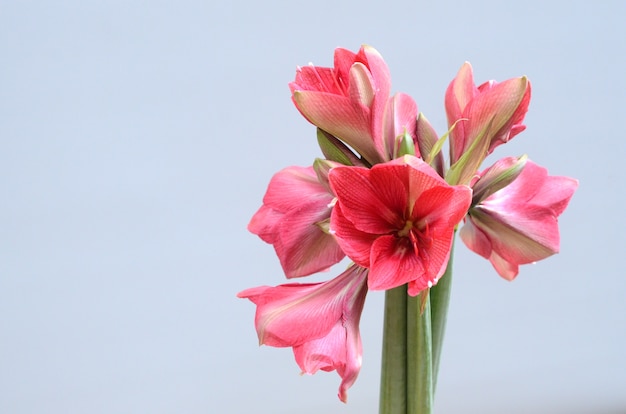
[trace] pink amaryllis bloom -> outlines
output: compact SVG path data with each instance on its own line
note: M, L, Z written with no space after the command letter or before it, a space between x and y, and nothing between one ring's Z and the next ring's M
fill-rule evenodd
M274 287L264 286L245 290L239 293L237 297L250 299L257 306L255 324L260 344L278 347L292 347L296 361L303 373L313 374L319 370L328 371L336 370L342 379L338 395L342 402L347 402L347 391L356 380L360 370L362 359L362 346L359 329L359 323L367 291L367 269L352 265L342 274L328 282L308 284L287 284Z
M471 189L465 186L451 186L444 181L433 168L420 159L409 155L392 161L375 165L370 169L359 167L336 167L329 172L330 185L338 198L331 216L331 228L344 252L358 265L369 268L368 287L374 290L390 289L408 283L410 295L416 295L422 290L435 284L444 272L449 258L455 227L466 214L471 202Z
M345 256L333 236L327 233L324 228L328 222L334 197L324 185L320 183L313 168L292 166L281 170L272 177L263 200L263 204L252 218L248 226L249 231L257 235L264 241L273 245L286 276L290 278L303 276L327 269Z
M470 148L474 141L481 133L485 134L487 153L491 153L497 146L508 141L526 128L523 121L528 110L531 94L531 88L530 81L525 77L514 78L498 83L494 81L488 81L476 87L474 83L472 68L467 61L461 68L455 78L448 87L445 96L445 106L449 127L456 125L450 135L450 164L457 162L466 151Z
M396 133L406 127L413 136L417 114L417 107L408 95L401 95L395 99L389 97L391 85L389 70L381 55L373 47L363 45L357 54L342 48L335 49L333 68L321 67L311 65L298 68L295 81L289 84L296 107L309 122L342 140L372 164L389 160L391 155L388 145L395 137L386 135ZM387 113L388 106L392 106L391 112Z
M572 178L559 176L549 176L546 169L530 161L526 161L522 171L510 184L481 200L471 208L460 233L461 240L474 252L488 259L500 275L507 280L512 280L518 275L519 265L538 261L558 252L560 243L558 224L558 217L565 209L578 185L578 181ZM509 162L512 166L513 161L502 160L481 173L480 177L495 177L490 173L495 168L502 168L503 162ZM486 186L479 179L474 186Z

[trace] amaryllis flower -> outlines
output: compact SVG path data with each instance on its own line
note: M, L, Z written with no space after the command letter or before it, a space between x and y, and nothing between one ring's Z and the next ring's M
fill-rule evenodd
M477 167L487 154L492 152L497 146L508 141L526 128L522 123L527 112L531 94L530 81L525 77L513 78L500 83L493 81L488 81L477 87L474 83L471 65L466 62L461 68L453 81L448 86L445 97L445 106L449 127L455 126L450 135L450 165L454 164L470 149L476 138L482 135L481 143L485 145L479 145L472 156L477 158L475 163L471 163ZM468 174L473 175L475 169Z
M263 205L253 216L248 226L249 231L257 235L267 243L273 244L286 276L290 278L303 276L324 270L341 260L345 256L333 237L324 231L330 216L331 209L330 205L334 197L324 185L320 183L313 168L292 166L281 170L273 176L263 199Z
M241 298L247 298L257 305L255 324L260 344L278 347L293 347L296 361L304 373L313 374L319 370L328 371L336 370L342 379L338 395L342 402L347 402L347 391L356 380L361 367L362 357L362 347L359 329L359 323L367 291L367 270L354 265L334 279L324 283L304 284L287 284L274 287L265 286L244 290L237 295Z
M547 170L527 160L522 171L509 185L481 200L475 200L479 203L471 208L460 233L461 239L474 252L490 260L497 272L505 279L512 280L517 276L520 264L531 263L545 258L559 251L560 241L558 225L558 217L565 209L578 185L578 181L572 178L559 176L548 176ZM489 188L489 183L480 182L484 178L497 179L498 175L492 173L495 168L504 171L504 162L514 166L512 160L501 160L493 166L481 173L474 187Z
M465 186L450 186L428 164L413 156L407 155L394 161L375 165L370 169L359 167L335 167L329 173L330 185L338 198L331 216L331 228L344 252L358 265L369 268L368 287L373 290L390 289L409 282L409 294L416 295L422 290L435 284L444 272L448 261L455 227L466 214L471 202L471 190Z
M417 108L411 98L404 94L395 103L395 110L385 122L385 115L389 101L391 84L389 70L381 55L373 47L363 46L357 54L342 48L336 48L334 56L334 68L318 67L312 65L298 68L295 81L289 85L293 95L293 100L297 108L311 123L342 140L360 154L371 164L389 160L391 155L385 141L385 133L395 133L406 125L407 129L414 128L417 112ZM410 134L415 134L411 129Z

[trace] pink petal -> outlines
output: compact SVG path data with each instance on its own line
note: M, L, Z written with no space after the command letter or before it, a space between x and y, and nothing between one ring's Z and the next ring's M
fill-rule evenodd
M471 216L468 217L460 231L459 234L462 240L467 247L474 252L487 259L491 256L492 249L490 240L479 228L474 225Z
M316 173L312 167L306 167L292 166L284 169L275 174L271 179L263 199L264 204L267 205L280 212L285 213L291 210L300 208L302 200L317 201L328 204L333 199L333 195L329 193L323 185L319 183Z
M275 242L275 248L286 276L290 278L303 276L327 269L342 260L345 255L333 236L322 231L317 224L329 218L331 211L327 203L303 203L300 210L293 210L283 216L279 228L279 237Z
M298 68L295 81L290 84L293 101L300 112L312 123L321 129L345 142L371 164L386 161L390 155L386 153L384 139L384 117L387 107L391 83L388 68L379 53L371 47L363 46L357 54L340 48L335 51L335 68Z
M264 197L264 205L254 214L247 228L265 241L273 244L287 278L304 276L324 270L341 260L345 256L333 237L325 232L317 225L330 217L329 205L334 197L328 191L325 186L320 183L312 167L289 167L280 171L273 176Z
M569 177L555 176L549 176L547 169L529 161L520 176L509 186L503 189L500 198L513 194L518 201L528 201L534 204L544 206L550 208L556 216L560 215L565 209L578 186L578 181Z
M339 398L345 402L347 397L347 390L355 381L360 369L362 352L359 328L359 323L367 290L366 284L367 270L353 266L331 281L315 284L291 284L274 287L261 287L244 290L237 297L247 298L257 305L255 324L261 344L280 347L293 347L296 361L303 371L312 374L321 369L325 371L337 370L342 379L339 391Z
M430 123L421 112L419 113L416 128L417 142L421 156L426 159L439 138L436 132ZM443 153L440 151L431 163L431 164L440 176L444 176L444 164Z
M347 87L350 68L351 68L355 61L357 61L357 54L349 50L342 48L336 48L334 54L334 67L338 78L344 80Z
M478 91L474 84L472 68L469 62L465 62L454 79L447 88L445 96L445 107L449 126L451 126L460 119L463 118L463 113L467 105L478 93ZM458 160L467 146L466 140L465 121L457 122L455 127L450 134L450 150L451 158L450 163L452 164Z
M307 120L318 127L344 141L369 161L373 163L381 161L382 157L372 136L370 125L370 109L362 105L351 102L347 97L316 92L302 91L296 91L293 95L293 99L297 107Z
M277 227L284 214L265 205L262 205L259 209L253 216L247 227L250 232L259 236L264 242L271 244L275 243L278 239Z
M367 67L357 61L350 69L350 81L348 91L348 95L351 101L365 107L370 107L374 99L376 92L374 81Z
M487 91L476 96L464 110L463 117L468 119L465 128L465 140L463 152L468 149L474 138L491 122L490 130L492 144L502 138L503 133L508 138L508 131L513 124L515 116L521 116L526 114L530 97L528 90L529 81L524 77L512 79L499 83Z
M578 184L576 180L565 177L552 177L547 175L547 170L529 160L517 178L507 186L489 196L470 211L470 219L461 231L461 237L470 249L489 259L502 277L511 280L517 275L518 265L530 263L543 259L559 251L560 238L558 227L558 218L570 200Z
M296 91L310 91L325 92L331 94L343 95L345 91L340 84L337 84L333 68L318 67L310 65L304 67L300 67L297 69L295 81L289 84L289 87L292 93Z
M347 402L347 391L355 382L360 370L362 359L362 345L359 330L359 323L367 290L365 280L366 273L361 270L360 282L348 296L349 298L344 307L344 313L341 320L337 322L329 334L324 337L293 348L296 360L304 373L313 374L319 369L326 371L336 370L342 379L338 395L342 402Z
M370 46L365 45L361 47L357 56L358 61L365 63L371 73L375 83L377 91L377 94L384 97L382 104L386 104L386 101L390 93L391 85L391 79L389 69L382 56L377 50Z
M505 279L511 281L517 276L519 272L519 268L518 264L514 262L510 262L500 256L493 250L489 259L491 263L494 267L499 275Z
M417 127L417 105L411 97L403 93L399 93L389 99L384 121L385 125L384 139L386 151L390 155L394 153L395 143L395 139L406 132L412 137L414 141L417 141L416 129ZM420 149L417 145L415 156L420 157Z

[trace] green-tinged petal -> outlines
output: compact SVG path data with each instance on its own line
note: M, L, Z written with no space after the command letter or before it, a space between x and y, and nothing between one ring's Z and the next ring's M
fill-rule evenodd
M362 105L351 102L347 97L318 92L302 91L294 91L293 99L301 113L313 124L343 141L353 149L368 160L369 164L383 161L383 156L379 152L371 134L370 123L371 119L370 109Z
M415 147L413 137L409 134L405 132L405 133L396 137L396 143L394 147L394 154L393 158L397 158L406 155L410 155L415 156Z
M353 151L337 138L321 129L317 127L317 136L318 144L322 152L327 159L344 165L353 166L366 166L361 159L356 156Z
M331 169L343 165L339 163L323 159L316 158L313 164L313 168L317 176L319 183L323 185L327 190L329 194L333 194L332 190L329 183L328 175Z
M446 181L452 185L459 184L469 184L473 178L477 173L479 166L486 157L490 142L491 123L487 123L482 131L476 137L474 141L467 151L465 151L459 160L451 166L446 176Z
M473 190L473 194L472 205L476 205L494 193L505 187L515 180L519 176L526 164L527 156L525 155L518 158L512 157L507 157L497 161L494 165L484 172L478 181L472 186Z
M368 69L364 64L358 62L353 64L350 70L350 77L349 92L350 98L353 102L357 102L367 107L371 106L373 100L376 92L371 74Z

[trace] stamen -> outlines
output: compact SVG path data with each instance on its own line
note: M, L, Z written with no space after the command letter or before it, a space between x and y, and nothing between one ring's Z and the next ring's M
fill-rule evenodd
M419 247L419 243L416 235L414 231L415 230L411 230L409 234L409 237L412 243L413 249L413 250L416 256L419 256L419 251L420 253Z
M411 233L413 226L413 222L409 220L408 220L402 230L398 231L397 235L400 237L405 237Z

